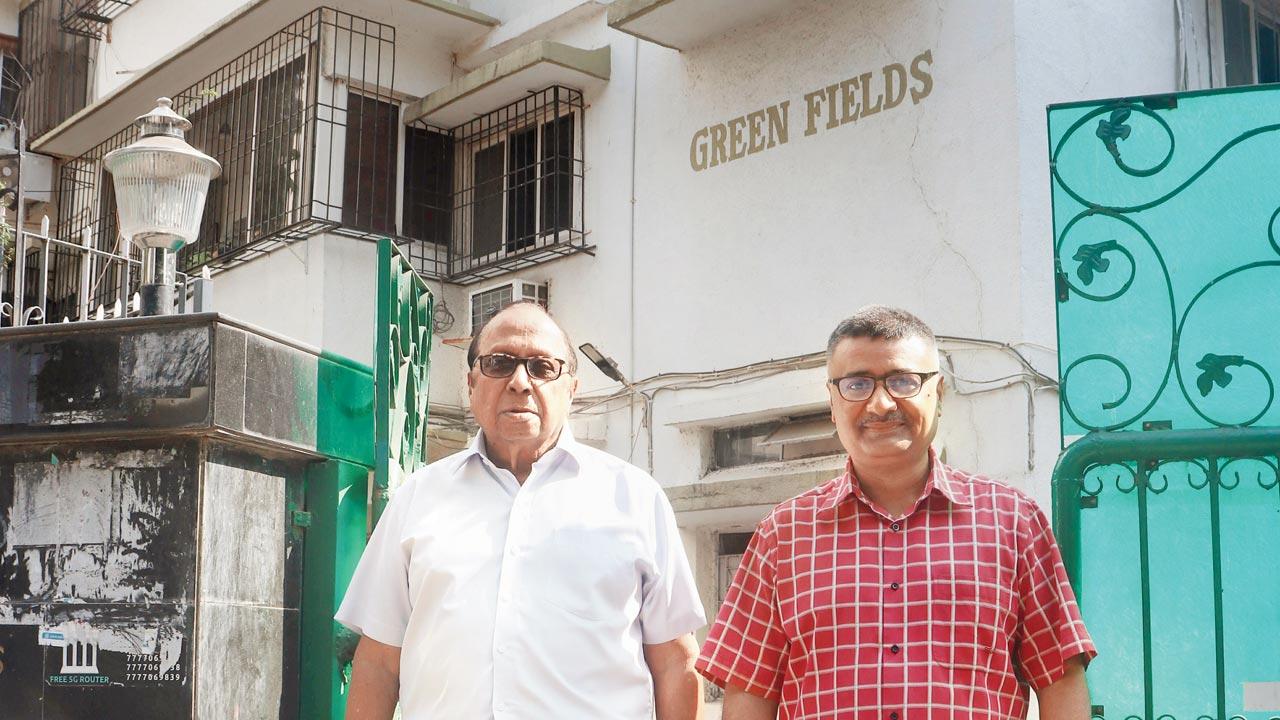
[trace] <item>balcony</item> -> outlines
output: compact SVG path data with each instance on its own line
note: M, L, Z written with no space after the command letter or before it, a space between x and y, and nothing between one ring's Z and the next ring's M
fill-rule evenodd
M678 50L688 50L724 34L733 29L765 19L793 5L788 0L617 0L608 7L608 25L617 30L654 43Z
M277 30L316 8L314 0L251 0L196 37L137 73L131 81L85 107L85 99L78 95L78 105L65 103L67 112L60 113L51 124L32 131L32 151L67 158L83 155L101 140L103 128L124 128L159 97L199 82L213 68L224 67L268 40ZM331 0L325 4L330 11L358 16L384 25L394 34L396 27L414 31L439 44L441 53L479 38L498 24L496 19L445 0ZM51 15L52 32L59 32L56 6ZM56 0L38 0L43 4L56 5ZM87 43L97 42L87 38L77 38Z
M223 173L210 184L199 238L179 253L179 269L224 268L237 265L285 243L339 227L374 234L394 233L395 194L393 189L400 108L392 99L396 31L391 26L323 7L305 14L229 63L173 96L175 110L193 122L186 139L220 161ZM116 227L113 184L102 163L106 154L133 141L137 131L128 126L62 166L59 182L58 235L79 238L89 235L95 248L115 254L126 250Z

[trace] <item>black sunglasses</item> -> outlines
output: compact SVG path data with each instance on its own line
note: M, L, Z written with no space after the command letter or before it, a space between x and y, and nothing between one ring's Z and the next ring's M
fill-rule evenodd
M540 381L552 381L558 379L562 374L566 361L557 358L537 356L531 357L518 357L502 353L495 353L478 356L476 361L482 374L494 378L505 378L513 375L517 367L524 365L527 375L532 379Z

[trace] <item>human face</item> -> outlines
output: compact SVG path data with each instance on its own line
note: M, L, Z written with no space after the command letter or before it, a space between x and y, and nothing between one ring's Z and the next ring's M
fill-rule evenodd
M568 416L578 379L566 369L556 380L542 381L530 379L526 367L521 363L509 377L495 378L482 375L476 362L468 371L468 385L471 409L484 434L488 450L494 455L505 456L524 451L539 455L554 444ZM537 307L517 305L502 312L485 329L478 346L478 355L502 353L522 358L538 356L568 360L563 335L550 318Z
M881 383L877 383L871 397L859 402L845 400L834 385L829 384L832 418L842 443L855 466L908 467L927 456L929 447L936 433L938 412L944 388L943 376L935 375L924 382L919 393L912 398L892 398ZM922 337L888 340L861 337L841 339L827 362L828 378L837 379L853 375L885 376L897 372L930 372L939 370L937 350L932 343Z

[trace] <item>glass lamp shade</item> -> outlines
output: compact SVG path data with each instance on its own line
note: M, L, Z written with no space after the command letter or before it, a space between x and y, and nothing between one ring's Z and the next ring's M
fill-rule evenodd
M182 137L191 124L170 110L168 99L162 98L156 110L138 120L142 136L130 145L111 152L102 161L113 177L121 233L141 247L176 251L197 237L210 181L220 173L221 167L217 161L187 144Z
M161 247L175 251L196 238L199 230L209 183L221 170L216 161L195 151L181 139L170 137L146 137L147 146L139 147L139 143L110 153L103 161L113 176L121 233L142 247ZM162 147L180 145L184 147Z

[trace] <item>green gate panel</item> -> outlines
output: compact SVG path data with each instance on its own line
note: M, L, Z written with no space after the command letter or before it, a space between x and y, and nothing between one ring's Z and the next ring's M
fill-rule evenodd
M384 238L378 244L378 313L375 340L374 394L375 484L372 497L374 523L388 500L390 489L398 486L409 473L426 464L427 443L429 354L432 342L434 299L421 276L415 271L410 261L390 239Z
M1246 88L1051 106L1049 116L1062 430L1066 449L1054 476L1054 519L1064 557L1100 654L1088 672L1095 717L1150 720L1280 719L1280 702L1259 701L1270 683L1280 683L1280 430L1273 378L1280 363L1280 87Z
M1280 364L1280 333L1275 332L1280 306L1280 171L1280 86L1262 86L1138 99L1052 106L1048 113L1051 163L1063 434L1071 437L1092 430L1141 429L1143 422L1164 421L1176 428L1280 424L1273 377Z

